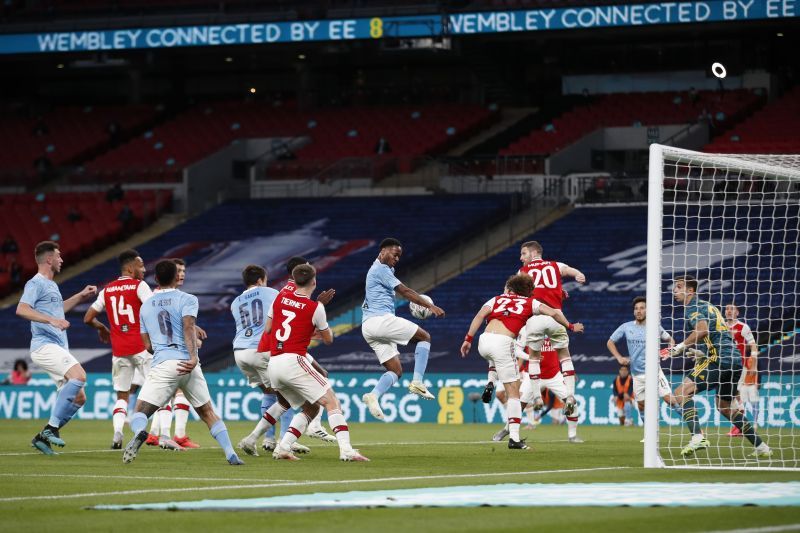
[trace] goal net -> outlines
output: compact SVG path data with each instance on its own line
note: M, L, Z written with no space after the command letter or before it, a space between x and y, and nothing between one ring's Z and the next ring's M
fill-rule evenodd
M653 144L650 150L648 205L647 339L645 430L645 467L722 468L800 468L800 301L800 155L707 154ZM663 371L673 395L659 399L659 369ZM660 339L659 324L672 336L679 347L664 353L667 343Z

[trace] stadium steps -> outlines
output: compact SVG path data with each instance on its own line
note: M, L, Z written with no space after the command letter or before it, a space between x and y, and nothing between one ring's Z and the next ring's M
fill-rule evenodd
M67 266L58 277L56 281L60 284L87 271L104 262L114 258L125 249L134 248L174 228L185 220L185 215L177 214L164 214L152 224L143 230L136 233L128 239L117 243L72 265ZM21 289L0 300L0 310L17 304L22 294ZM72 294L63 296L67 298Z
M533 109L531 113L508 128L487 139L483 142L470 148L464 155L473 157L498 154L501 149L518 139L541 127L574 106L583 99L582 97L564 96L556 100L544 102L542 106Z
M500 120L493 125L448 151L446 155L452 157L460 157L469 153L475 148L483 144L487 141L514 127L522 121L530 118L534 116L539 112L538 108L502 108L500 111Z

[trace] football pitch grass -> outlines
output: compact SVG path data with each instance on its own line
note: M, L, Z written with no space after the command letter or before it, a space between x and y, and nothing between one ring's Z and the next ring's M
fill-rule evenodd
M522 432L534 449L527 451L509 451L504 443L487 442L497 427L484 425L384 424L352 424L352 443L372 460L368 463L340 463L337 447L304 437L313 452L294 463L274 461L267 452L258 457L243 456L246 466L230 467L203 424L190 421L189 433L203 448L179 453L144 447L132 465L122 465L120 451L110 451L111 421L76 420L61 432L68 445L58 457L44 457L29 446L30 439L41 426L42 421L3 420L0 444L0 531L15 531L240 531L251 528L302 531L438 531L547 530L556 532L605 530L624 531L722 531L792 525L800 532L800 507L477 507L388 509L380 508L298 512L164 511L104 511L88 509L101 504L125 504L266 497L327 492L366 491L508 483L763 482L800 482L800 471L643 470L640 428L580 427L583 444L568 444L565 427L545 425ZM253 427L251 422L228 422L228 427L234 444ZM569 497L559 496L552 504L569 505ZM728 437L712 434L712 443ZM785 527L771 531L790 531Z

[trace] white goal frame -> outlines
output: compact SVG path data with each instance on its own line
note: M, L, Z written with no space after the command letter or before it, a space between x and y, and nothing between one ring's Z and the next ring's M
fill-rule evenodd
M664 175L664 161L700 163L706 162L741 170L758 176L780 180L800 181L800 169L796 165L786 166L773 164L776 156L731 154L708 154L652 143L649 155L647 252L646 303L647 320L646 327L646 355L644 468L687 468L734 469L752 468L739 466L666 466L659 453L659 437L660 399L658 395L658 375L660 367L660 337L662 285L662 250ZM761 470L768 469L786 471L800 469L773 467L753 467Z

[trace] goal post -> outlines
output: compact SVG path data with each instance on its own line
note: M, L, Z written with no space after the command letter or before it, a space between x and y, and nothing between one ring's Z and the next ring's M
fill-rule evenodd
M761 468L800 469L800 379L795 379L795 371L800 372L799 312L800 298L800 155L708 154L655 144L650 146L648 192L645 420L644 467L719 468ZM671 295L675 276L692 275L698 281L697 299L711 303L709 325L718 335L733 335L736 328L728 328L725 305L734 304L741 314L737 317L752 328L758 349L759 398L735 397L726 413L717 408L716 391L696 394L694 402L702 432L711 446L684 456L681 452L691 438L680 409L671 407L658 397L659 368L663 370L673 392L696 364L703 366L709 354L702 341L691 350L662 362L659 353L666 345L660 339L660 325L680 344L693 330L684 319L684 306ZM757 434L772 449L772 456L751 457L755 449L749 438L728 436L731 425L724 413L734 416L742 410ZM737 346L733 352L739 363L749 364L750 346L741 354Z

